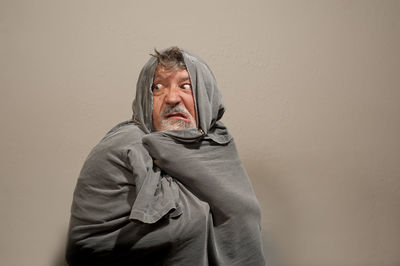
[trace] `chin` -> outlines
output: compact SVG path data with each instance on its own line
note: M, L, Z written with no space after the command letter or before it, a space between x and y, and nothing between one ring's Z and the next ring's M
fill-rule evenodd
M194 123L189 123L185 121L178 119L169 119L165 120L162 120L161 125L161 131L170 130L180 130L192 128L195 128L195 126L191 125Z

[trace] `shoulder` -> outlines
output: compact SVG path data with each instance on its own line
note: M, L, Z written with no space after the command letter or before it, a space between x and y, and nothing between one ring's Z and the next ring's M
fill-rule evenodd
M106 188L113 187L117 189L120 184L124 183L135 184L137 177L144 176L147 169L152 168L152 160L148 152L144 147L142 143L142 138L145 134L136 124L128 122L123 122L112 128L91 151L84 162L78 179L78 183L77 187L85 187L89 186Z
M103 138L100 142L99 144L104 144L108 143L119 144L123 145L124 144L134 144L141 143L142 136L146 134L133 122L129 120L118 124L111 129Z
M127 121L118 124L109 131L91 151L87 158L86 162L90 161L94 161L98 162L100 161L115 162L122 164L126 163L127 156L132 150L139 151L144 151L142 143L142 138L145 134L136 124L131 121Z
M133 146L142 145L142 137L146 134L136 124L131 121L127 121L120 123L112 128L100 141L94 148L93 151L101 150L105 149L109 151L118 151L129 149L133 147Z

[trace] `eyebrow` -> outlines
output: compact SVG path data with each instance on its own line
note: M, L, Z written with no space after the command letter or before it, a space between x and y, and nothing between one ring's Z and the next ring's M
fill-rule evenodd
M154 78L154 80L159 78L163 79L165 77L159 74L156 74Z
M188 81L186 80L190 81L190 80L189 76L185 77L184 77L180 79L179 78L179 83L184 81Z
M184 76L186 77L183 77L179 79L179 83L185 81L189 80L190 82L190 77L188 76ZM162 79L166 78L162 75L158 74L156 75L155 76L153 80L154 80L154 81L158 79Z

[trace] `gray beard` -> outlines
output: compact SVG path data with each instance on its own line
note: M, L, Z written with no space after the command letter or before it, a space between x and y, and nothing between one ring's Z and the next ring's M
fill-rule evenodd
M161 122L161 130L178 130L192 128L192 127L191 123L186 123L188 122L177 119L163 119Z
M179 130L192 128L196 128L196 124L194 119L184 106L179 105L178 106L170 107L166 107L163 111L162 113L163 117L164 115L169 113L178 112L186 114L190 120L190 122L189 123L185 121L178 119L171 119L173 118L167 119L162 119L161 124L161 129L162 131L167 130Z

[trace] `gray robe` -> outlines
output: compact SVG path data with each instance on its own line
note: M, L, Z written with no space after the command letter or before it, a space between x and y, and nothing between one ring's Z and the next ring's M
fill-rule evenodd
M133 119L118 125L111 130L90 153L79 176L72 203L67 259L71 265L245 265L253 266L265 265L261 244L260 209L246 173L238 157L234 142L227 130L220 120L224 112L222 101L213 75L207 65L199 58L185 51L184 58L191 80L195 102L198 129L178 130L155 132L152 125L152 97L151 86L157 62L155 58L151 58L140 73L133 108Z

